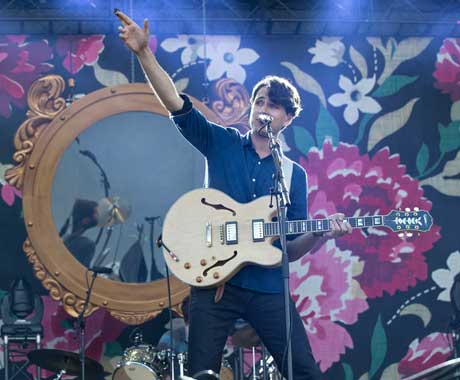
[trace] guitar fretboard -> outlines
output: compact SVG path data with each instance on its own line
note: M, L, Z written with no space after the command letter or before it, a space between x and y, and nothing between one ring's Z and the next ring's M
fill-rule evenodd
M331 219L316 219L314 220L304 220L290 221L286 222L286 234L296 234L310 232L326 232L331 230ZM379 216L357 217L353 217L345 218L353 228L364 228L384 225L384 221L383 216L377 215ZM268 222L264 224L264 236L279 236L279 222Z

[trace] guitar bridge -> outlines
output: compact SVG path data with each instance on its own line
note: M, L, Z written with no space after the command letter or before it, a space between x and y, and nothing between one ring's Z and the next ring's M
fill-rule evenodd
M212 226L210 223L206 223L205 233L206 239L206 246L208 247L212 247Z

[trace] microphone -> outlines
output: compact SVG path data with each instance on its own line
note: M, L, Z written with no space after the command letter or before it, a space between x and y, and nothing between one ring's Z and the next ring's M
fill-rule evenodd
M269 124L273 121L273 117L270 115L263 113L262 113L257 116L257 120L263 125L265 126Z
M95 273L100 274L111 274L113 272L112 268L96 266L89 269Z

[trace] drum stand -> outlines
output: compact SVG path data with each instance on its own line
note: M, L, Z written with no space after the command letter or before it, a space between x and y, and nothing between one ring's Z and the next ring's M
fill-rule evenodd
M85 365L85 352L86 348L85 337L86 322L84 314L87 310L91 293L93 287L98 274L97 270L93 271L91 282L86 292L86 297L81 311L78 317L77 324L79 330L80 336L80 351L81 373L81 380L86 380ZM88 272L89 271L85 272L85 276L87 276Z
M22 362L14 362L12 352L16 358L24 356L27 360L27 352L31 350L28 348L28 343L34 343L34 349L39 349L41 344L42 330L42 326L32 326L33 328L37 327L37 330L32 332L32 330L29 332L26 327L21 334L15 334L11 331L8 331L8 325L2 327L3 350L4 370L4 380L12 380L16 378L33 378L26 370L30 363L29 360ZM36 370L36 376L38 380L41 380L41 369L37 365ZM13 344L15 344L15 348L11 349ZM19 373L24 377L18 377Z
M269 354L264 345L250 348L252 352L251 361L251 372L245 374L244 367L250 364L244 361L244 357L245 351L249 350L242 347L238 348L234 358L235 380L276 380L280 379L279 373L275 366L273 359ZM261 359L256 360L256 355L261 354Z
M56 376L52 379L55 380L61 380L64 375L66 374L66 370L61 370L60 372L56 374Z

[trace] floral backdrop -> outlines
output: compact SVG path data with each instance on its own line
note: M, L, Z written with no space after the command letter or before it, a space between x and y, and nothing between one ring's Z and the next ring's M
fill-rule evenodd
M207 103L230 126L247 131L247 112L251 87L264 75L277 74L289 78L301 91L304 111L283 136L285 153L304 167L309 177L309 216L317 219L339 211L351 216L385 215L392 210L418 207L431 213L435 221L429 232L401 237L387 229L379 228L356 230L350 235L324 245L313 254L305 256L291 265L291 291L309 337L315 358L328 379L401 379L449 359L453 356L449 325L452 312L449 292L456 274L460 272L460 240L456 220L460 207L460 38L389 38L371 37L341 38L301 36L258 37L212 36L180 35L151 37L150 46L180 89ZM111 35L49 36L0 35L0 221L1 287L5 292L18 271L22 272L43 295L45 303L45 347L78 350L68 318L58 303L50 300L33 276L20 247L25 237L21 206L21 193L5 181L4 172L12 166L13 138L16 130L25 118L27 91L33 80L54 72L77 81L72 95L77 98L102 87L144 80L140 68L117 38ZM110 369L126 345L127 327L100 310L88 319L88 354Z

